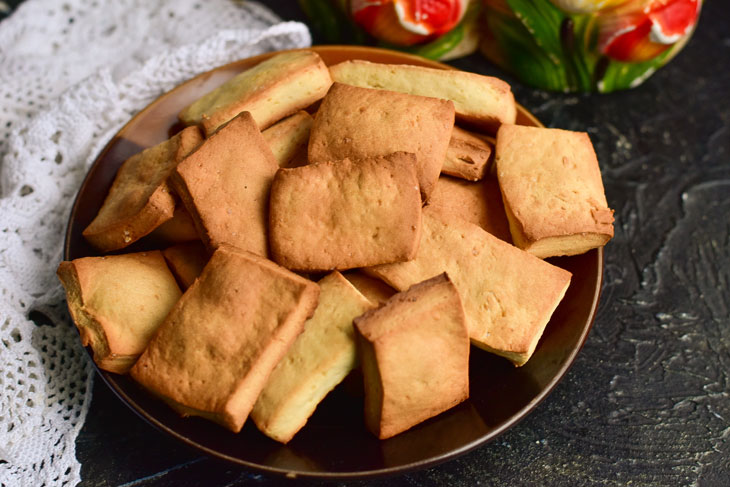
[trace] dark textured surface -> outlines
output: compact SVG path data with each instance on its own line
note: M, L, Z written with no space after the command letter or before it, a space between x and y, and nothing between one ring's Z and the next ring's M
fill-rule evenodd
M599 156L609 203L617 212L616 238L607 246L605 283L599 315L586 345L565 380L525 421L491 443L446 464L400 477L350 485L668 485L730 486L730 119L730 14L724 2L710 0L705 6L697 33L679 57L635 90L607 95L576 95L550 94L530 89L509 78L518 100L550 127L589 131ZM195 486L280 485L285 480L256 474L204 457L154 430L118 401L100 380L96 381L91 409L77 442L77 456L82 465L83 486L131 485L140 486ZM463 69L506 77L477 55L452 63ZM292 0L267 2L285 18L296 18Z

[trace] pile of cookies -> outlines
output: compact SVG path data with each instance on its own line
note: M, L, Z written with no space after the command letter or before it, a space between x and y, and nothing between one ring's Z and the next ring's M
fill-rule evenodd
M170 139L129 158L121 166L100 211L82 234L102 255L61 263L57 272L66 289L71 315L100 368L130 376L183 415L200 415L238 433L249 416L267 436L286 444L305 424L321 400L357 366L364 374L365 424L379 438L389 438L469 398L468 368L471 345L504 357L519 366L528 361L571 280L570 273L542 259L558 255L575 255L603 245L613 236L613 213L607 206L595 153L587 134L515 125L516 107L509 86L500 80L470 73L351 60L327 68L316 53L304 50L278 54L237 76L182 110L179 118L188 126ZM118 253L135 241L154 237L172 243L161 251Z

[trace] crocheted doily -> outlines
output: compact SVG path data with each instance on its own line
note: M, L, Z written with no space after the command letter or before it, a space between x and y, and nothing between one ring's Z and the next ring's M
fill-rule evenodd
M218 65L272 50L310 46L311 40L305 25L281 20L259 4L229 0L100 1L94 0L28 0L9 18L0 23L0 227L0 486L74 485L80 481L80 466L75 457L75 440L89 408L93 370L67 313L63 291L54 273L62 257L63 237L73 199L90 164L109 139L133 114L182 81Z

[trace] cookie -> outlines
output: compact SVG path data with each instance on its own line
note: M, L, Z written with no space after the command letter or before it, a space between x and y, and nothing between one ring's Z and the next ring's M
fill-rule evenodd
M335 83L330 90L318 110L312 127L308 150L309 162L315 162L381 156L400 151L415 153L418 165L418 180L424 200L428 199L441 170L449 143L454 119L453 104L449 101L388 91L363 88Z
M65 289L70 313L78 329L84 346L91 346L95 363L102 369L121 374L126 373L144 350L152 336L181 296L181 292L160 251L152 251L100 257L86 257L60 263L57 273Z
M274 175L279 167L268 145L248 112L243 112L225 125L208 139L193 153L183 161L171 175L170 182L191 216L202 240L210 251L226 243L262 256L268 256L267 222L269 191Z
M223 245L217 249L201 274L171 311L146 349L130 372L133 378L184 416L195 415L214 421L235 432L240 430L273 369L291 345L316 307L319 291L316 284L251 253Z
M107 196L97 215L83 232L83 236L97 249L104 252L121 249L131 244L148 234L173 217L176 201L167 184L167 179L179 162L197 147L202 141L202 137L197 127L189 127L167 140L127 159L119 169Z
M416 255L420 233L421 205L414 155L401 152L382 157L319 163L291 169L281 169L277 172L271 191L270 216L270 243L273 260L287 268L306 272L350 269L380 263L408 260Z
M277 121L314 103L324 96L332 83L328 69L316 52L301 50L276 55L241 73L205 95L181 111L179 115L180 120L189 125L200 123L208 137L222 125L244 111L250 112L258 127L263 130Z
M515 245L541 258L563 255L577 255L606 244L614 235L613 220L613 210L608 208L597 158L588 134L563 130L513 125L504 125L498 132L495 159L496 169L513 240Z
M370 311L355 319L365 390L365 421L368 429L381 439L390 438L466 400L469 395L469 357L470 345L464 312L457 289L445 273L395 295L378 309Z

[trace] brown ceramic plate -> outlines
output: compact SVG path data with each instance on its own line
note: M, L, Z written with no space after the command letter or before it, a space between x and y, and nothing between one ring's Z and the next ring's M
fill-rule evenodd
M98 370L99 374L124 403L156 427L182 441L211 455L254 469L270 473L327 478L362 478L423 468L458 456L495 438L529 414L550 392L565 374L580 350L592 325L599 299L603 267L603 252L599 249L580 256L550 260L555 264L572 272L573 280L563 301L554 314L531 360L522 368L515 368L506 360L472 347L470 370L471 398L466 402L392 439L379 441L364 428L361 385L357 376L351 376L325 399L302 431L285 447L266 437L249 421L238 435L200 418L181 418L164 404L141 389L130 378ZM178 129L177 114L183 107L239 72L272 55L266 54L232 63L196 77L162 96L134 117L109 143L92 166L79 192L70 217L65 246L65 260L96 254L80 234L96 214L121 163L135 153L167 138ZM453 70L447 65L392 51L358 47L325 46L312 48L329 64L351 59L362 59L384 63L421 65ZM542 126L537 119L520 106L517 120L519 124Z

